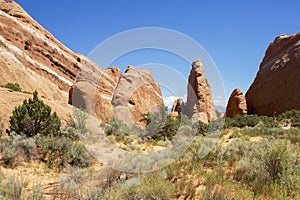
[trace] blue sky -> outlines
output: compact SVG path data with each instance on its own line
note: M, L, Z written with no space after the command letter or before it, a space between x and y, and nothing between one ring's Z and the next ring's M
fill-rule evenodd
M227 98L235 87L239 87L245 93L254 79L267 47L280 33L292 34L300 31L299 13L300 1L296 0L283 1L271 0L260 1L256 0L248 1L199 1L159 0L119 0L101 1L97 0L77 1L52 1L46 0L40 1L16 0L32 17L48 30L65 45L75 52L87 55L100 43L115 34L129 29L145 27L161 27L176 30L192 38L205 48L218 68L223 81ZM179 69L180 73L187 75L191 67L186 65L183 69ZM141 63L125 63L119 67L123 70L128 65L133 65Z

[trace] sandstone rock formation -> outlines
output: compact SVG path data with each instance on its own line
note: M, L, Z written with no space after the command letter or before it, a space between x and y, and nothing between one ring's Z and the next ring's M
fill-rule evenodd
M214 119L216 119L216 114L214 108L210 87L204 73L204 69L201 60L195 60L192 64L192 69L191 69L188 81L188 90L186 107L186 111L189 116L191 116L193 121L199 121L199 120L205 123L207 123Z
M68 92L74 81L82 61L79 57L53 37L53 36L29 16L18 4L13 2L9 3L1 2L0 11L0 75L1 73L0 85L3 85L9 82L18 83L24 90L29 91L38 90L39 94L50 100L68 100Z
M181 113L183 109L184 103L183 99L179 98L180 99L175 100L173 104L171 112L176 112Z
M260 65L259 70L254 81L248 90L246 94L248 113L253 114L273 116L292 109L300 109L300 67L300 33L289 36L285 35L280 35L270 44Z
M170 117L174 119L178 119L176 118L180 115L179 114L178 112L170 112L169 114L169 118Z
M174 119L176 119L178 117L179 113L184 112L184 103L183 99L179 98L180 99L176 99L173 104L172 107L171 112L169 114L170 117Z
M218 110L215 110L215 112L218 120L219 119L223 119L225 117L225 113L220 110L216 109Z
M59 111L64 104L65 111L72 115L72 106L66 106L67 103L86 110L101 120L106 121L114 117L115 110L123 106L126 100L134 121L139 121L139 115L148 111L149 108L156 103L163 104L160 89L158 85L154 80L149 72L138 70L134 70L134 66L129 66L124 75L115 67L102 70L94 63L84 56L73 52L62 44L52 35L29 16L17 3L11 2L10 3L0 2L0 75L1 73L0 85L4 85L8 83L18 83L23 90L31 92L37 90L41 98L50 105L64 118L68 114ZM24 99L29 96L22 93L14 92L8 93L6 92L4 96L8 98L0 102L0 107L6 106L7 102L11 101L21 104ZM14 107L7 106L8 110L4 111L10 114ZM12 94L13 98L9 98L7 94ZM119 95L126 94L124 98ZM131 92L132 96L126 96ZM9 116L1 118L8 119ZM114 100L112 105L113 96Z
M113 108L112 103L111 103L113 98L114 92L120 79L122 75L122 72L117 67L114 67L103 70L99 79L97 88L96 97L96 116L100 119L104 121L108 121L113 118Z
M133 66L128 66L126 70L125 69L125 73L126 73L131 70L135 69L135 67Z
M131 69L126 73L122 75L116 88L114 94L112 101L114 108L113 114L115 119L122 121L127 124L131 124L140 120L140 115L149 111L151 112L157 108L157 106L163 105L162 94L159 85L155 81L152 76L151 72L147 70L139 70Z
M234 89L228 101L228 103L226 109L226 117L232 118L238 115L242 115L247 114L247 106L246 99L242 92L239 88L235 88L237 89Z

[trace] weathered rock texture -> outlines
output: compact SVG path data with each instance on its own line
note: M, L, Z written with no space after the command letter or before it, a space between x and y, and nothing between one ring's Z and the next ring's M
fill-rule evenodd
M154 80L149 72L135 70L131 65L123 76L119 69L115 67L102 70L94 63L84 56L73 52L62 44L52 35L28 15L18 4L13 2L7 3L0 1L0 75L1 73L0 85L4 85L7 83L18 83L23 90L31 92L37 90L40 97L53 107L64 120L68 114L72 114L72 106L66 106L68 103L87 110L101 120L106 121L114 117L115 108L127 106L135 123L139 119L139 115L148 111L149 108L156 103L163 104L160 89L158 85ZM0 107L6 107L3 111L10 114L15 105L21 104L23 100L29 96L22 93L3 90L4 95L0 102ZM7 121L9 116L3 118ZM4 116L1 110L0 116ZM129 92L133 95L128 97ZM60 108L65 107L65 110ZM121 96L125 94L124 98ZM113 96L114 100L112 105Z
M1 64L0 72L1 76L0 83L2 85L11 82L20 84L23 89L29 91L38 90L39 94L48 99L55 100L67 100L68 92L74 81L82 61L78 56L62 44L28 15L18 4L13 2L9 3L0 2L0 66Z
M96 96L96 114L98 118L103 120L104 121L108 121L113 118L113 107L111 102L113 98L114 92L120 79L122 75L121 70L116 67L112 67L114 68L109 68L102 71L98 84Z
M146 70L139 70L131 69L122 75L116 88L114 94L112 101L112 104L114 107L113 111L114 119L120 120L128 124L132 124L134 122L139 122L141 114L153 111L158 106L163 104L162 94L159 86L154 80L150 71Z
M247 106L246 99L242 92L239 88L235 88L237 89L234 89L228 101L228 103L226 109L226 117L232 118L238 115L243 115L247 114Z
M180 99L176 99L173 104L172 107L171 112L169 114L170 117L174 119L175 119L180 115L178 114L184 112L184 103L183 99L179 98Z
M180 99L176 99L173 104L171 112L176 112L181 113L183 109L184 103L183 99L179 98Z
M192 69L191 69L188 81L188 90L186 107L186 111L188 115L192 117L193 121L199 121L199 120L205 123L207 123L214 119L216 119L216 114L214 108L210 87L204 73L204 69L201 60L195 60L192 64Z
M255 79L246 94L248 113L253 114L272 116L293 109L300 109L300 58L300 32L291 36L283 35L278 36L269 46L266 52Z

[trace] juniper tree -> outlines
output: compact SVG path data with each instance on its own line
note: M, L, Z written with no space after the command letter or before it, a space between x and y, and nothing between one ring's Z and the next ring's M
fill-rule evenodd
M10 118L10 127L11 131L13 131L17 134L24 134L29 137L35 136L36 134L49 135L47 134L56 135L60 128L60 121L56 113L51 114L51 107L47 105L41 100L37 97L39 96L36 90L33 94L33 98L25 99L22 105L17 107L13 111L12 115Z

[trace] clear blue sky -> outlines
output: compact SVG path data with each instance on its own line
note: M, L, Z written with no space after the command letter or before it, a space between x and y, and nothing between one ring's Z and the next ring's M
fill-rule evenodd
M274 38L281 33L292 34L300 31L300 0L281 1L276 0L228 1L204 1L154 0L119 0L101 1L97 0L75 1L52 1L46 0L38 1L16 0L30 15L63 43L73 51L87 55L96 45L113 35L126 30L141 27L162 27L176 30L185 34L194 39L205 48L218 67L224 82L227 97L235 87L239 87L245 93L254 79L267 47ZM126 67L131 63L125 63Z

